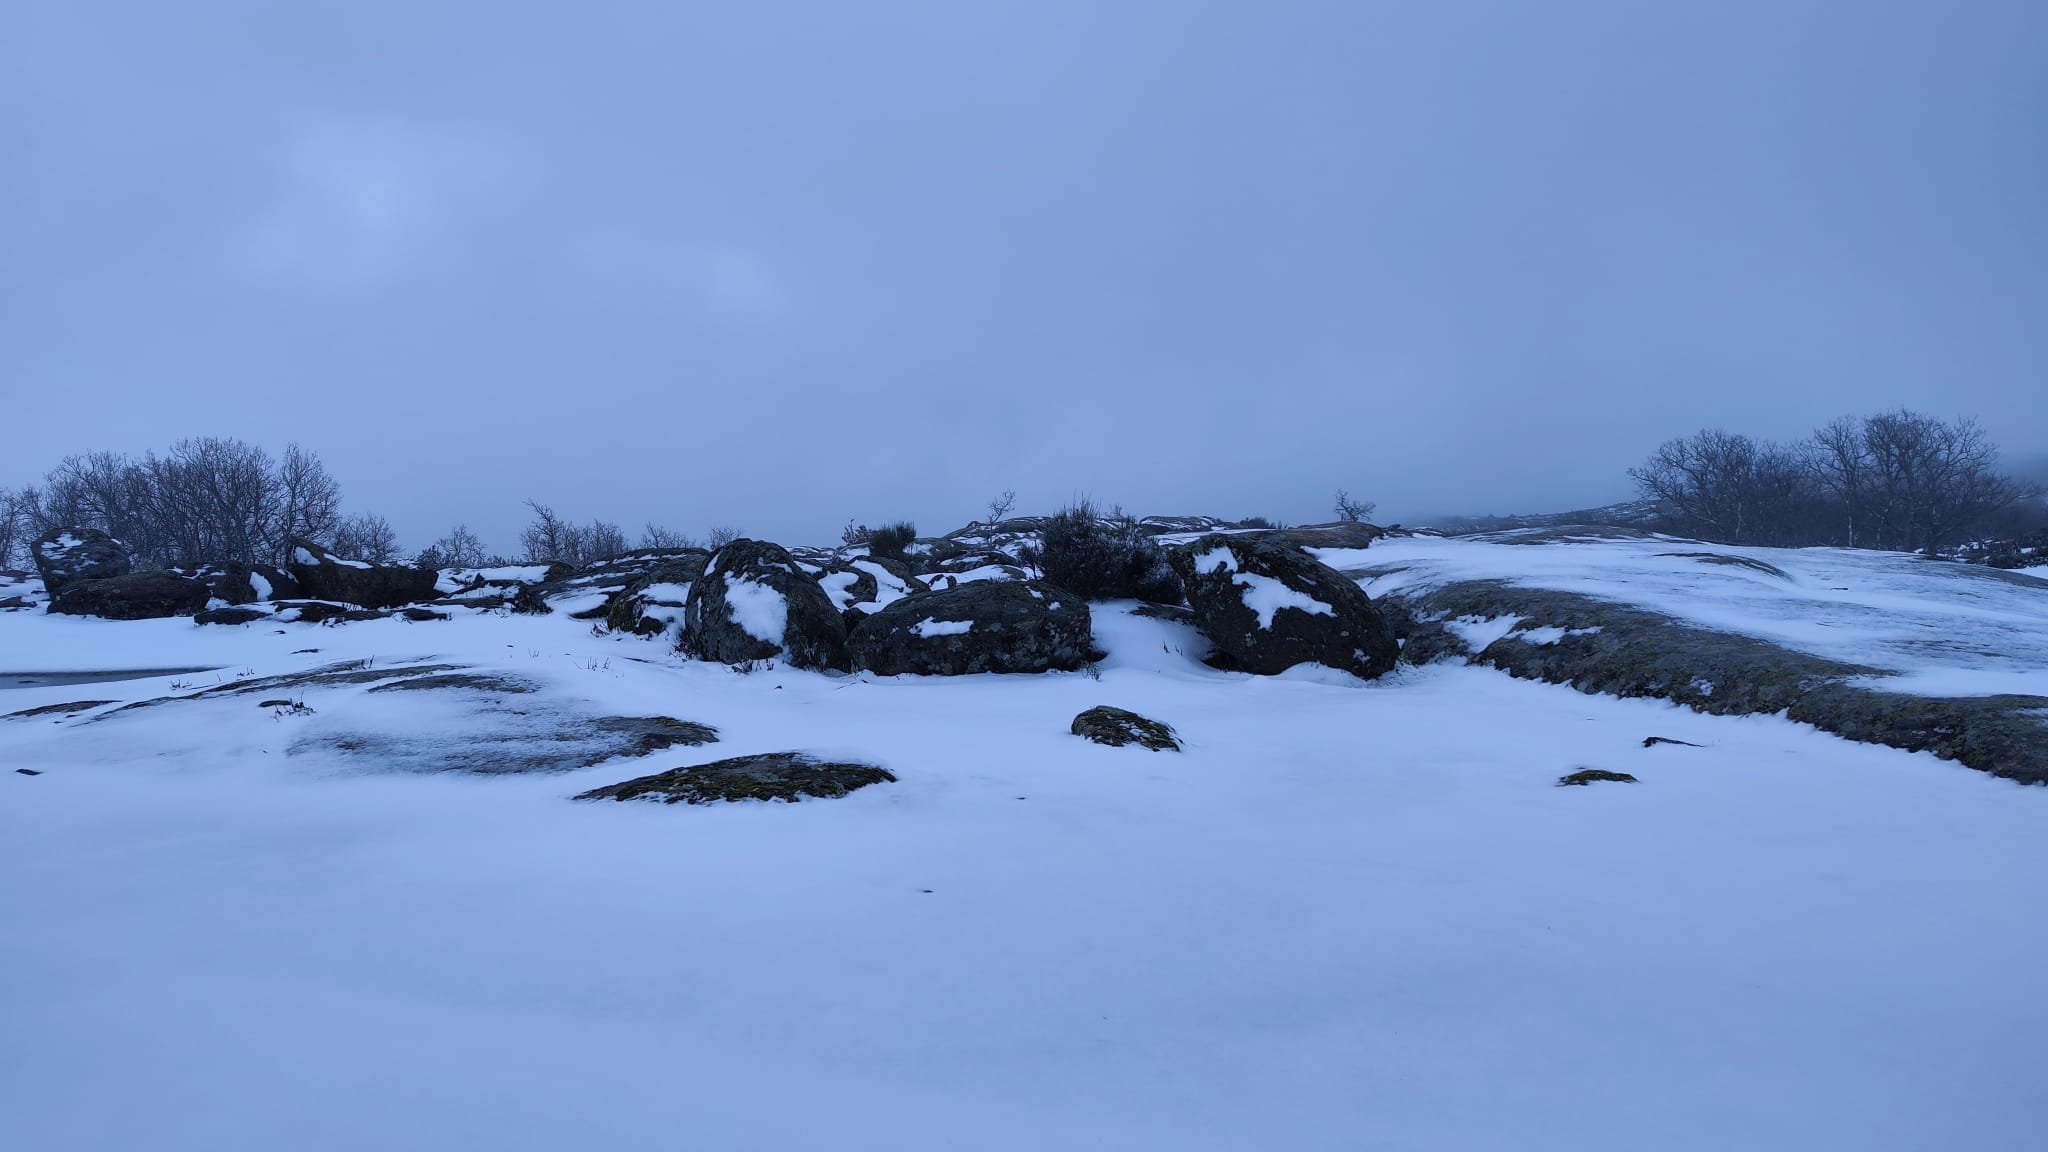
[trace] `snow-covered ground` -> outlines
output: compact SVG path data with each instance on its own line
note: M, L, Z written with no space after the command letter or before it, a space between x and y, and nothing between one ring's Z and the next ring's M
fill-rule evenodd
M642 1149L2039 1149L2048 1114L2038 1067L2048 1008L2025 979L2047 947L2048 789L2019 787L1929 756L1849 743L1773 717L1716 718L1453 666L1405 669L1372 684L1313 670L1265 679L1208 670L1192 629L1098 605L1099 673L888 680L696 665L560 615L219 628L0 614L0 673L212 665L215 672L0 691L0 713L92 698L127 702L345 662L453 664L527 682L534 690L490 709L461 694L308 687L303 715L233 695L0 724L0 782L0 1149ZM1545 586L1624 596L1702 621L1925 676L2040 676L2048 592L1953 569L1831 552L1757 553L1789 578L1652 554L1700 545L1528 546L1416 539L1329 558L1415 580L1515 574ZM680 765L783 749L870 761L900 777L834 801L694 807L567 800L590 787ZM547 740L555 717L660 714L717 726L722 741L559 774L435 773L436 751ZM1067 733L1073 715L1103 703L1174 724L1184 753L1096 747ZM407 737L399 753L351 751L342 735L380 729ZM1554 787L1583 766L1633 773L1640 783Z
M1673 539L1615 540L1538 544L1514 543L1512 532L1474 538L1390 538L1364 550L1317 550L1321 559L1340 569L1368 576L1361 584L1373 595L1464 580L1501 578L1517 585L1580 593L1646 607L1711 629L1757 636L1794 649L1894 673L1880 682L1888 690L1930 695L2048 694L2048 578L1892 553L1831 549L1738 548ZM1708 556L1753 559L1774 570L1702 559Z

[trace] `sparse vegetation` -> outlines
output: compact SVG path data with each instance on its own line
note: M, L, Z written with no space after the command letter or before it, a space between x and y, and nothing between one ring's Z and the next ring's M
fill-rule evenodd
M628 551L626 538L617 525L604 521L576 524L557 515L551 507L530 499L526 503L535 516L521 535L521 543L527 561L535 563L560 562L575 566L614 559Z
M1107 517L1099 514L1091 502L1083 498L1045 521L1040 547L1026 550L1025 560L1039 569L1045 579L1089 600L1134 599L1173 604L1182 600L1182 589L1157 543L1142 530L1137 520L1116 508Z
M427 570L438 570L444 568L474 568L484 566L487 556L483 543L466 525L457 525L454 529L421 552L414 562L417 567Z
M685 533L651 523L645 525L640 541L640 547L644 549L660 549L679 550L696 548L700 546L694 538Z
M990 501L987 508L988 514L987 523L993 525L1007 519L1014 506L1016 498L1015 491L1006 489Z
M1347 490L1341 488L1336 491L1334 509L1339 520L1352 523L1366 522L1374 512L1376 505L1373 501L1356 499L1350 496Z
M906 520L884 525L870 533L867 542L870 553L876 556L894 558L902 557L908 545L915 541L917 534L914 524Z

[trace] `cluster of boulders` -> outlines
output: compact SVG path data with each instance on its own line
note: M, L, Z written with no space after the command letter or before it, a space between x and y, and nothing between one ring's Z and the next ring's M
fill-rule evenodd
M446 618L454 608L498 608L592 619L617 632L667 637L696 658L736 665L773 661L807 669L925 675L1074 670L1097 659L1088 600L1032 574L1042 520L1017 518L910 543L887 557L858 548L793 550L743 538L717 549L649 549L577 569L562 564L433 571L347 559L311 540L293 539L283 568L228 564L183 571L135 572L126 548L100 532L80 528L45 536L34 551L54 612L124 619L190 615L202 623L357 620L400 614L416 619ZM1357 546L1378 532L1368 526L1259 531L1230 530L1206 518L1158 518L1137 523L1164 546L1172 573L1161 586L1185 596L1184 616L1211 642L1216 666L1266 674L1313 662L1372 678L1393 667L1399 647L1373 603L1352 581L1315 559L1303 545Z
M734 664L779 660L795 667L925 675L1074 670L1095 660L1090 607L1084 598L992 557L1013 557L1030 526L1014 521L988 527L932 570L913 575L907 562L922 541L914 542L903 560L790 551L762 541L739 540L722 549L689 586L677 643L698 658ZM1211 641L1216 666L1265 674L1312 662L1374 678L1395 666L1399 643L1371 600L1357 585L1278 532L1223 531L1180 542L1167 554L1186 596L1185 616ZM618 618L633 619L641 609L628 606ZM1349 535L1330 543L1355 544Z

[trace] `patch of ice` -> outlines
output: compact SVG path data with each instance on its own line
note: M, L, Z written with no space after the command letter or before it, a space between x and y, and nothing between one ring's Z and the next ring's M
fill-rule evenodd
M729 616L732 622L749 635L768 644L781 645L787 628L788 604L782 593L769 586L729 574L725 576Z
M939 621L928 618L912 626L910 631L923 638L966 634L972 630L972 621Z

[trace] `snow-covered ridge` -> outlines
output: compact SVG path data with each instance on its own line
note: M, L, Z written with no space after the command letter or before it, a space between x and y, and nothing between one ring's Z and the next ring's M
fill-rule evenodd
M2048 581L2021 573L1892 553L1828 549L1735 548L1674 539L1589 539L1581 542L1517 543L1498 537L1410 537L1385 539L1368 549L1317 550L1320 559L1357 577L1375 598L1473 580L1501 580L1517 586L1571 592L1638 606L1710 629L1757 637L1798 651L1896 673L1884 681L1888 690L1955 696L2009 693L2048 695Z

